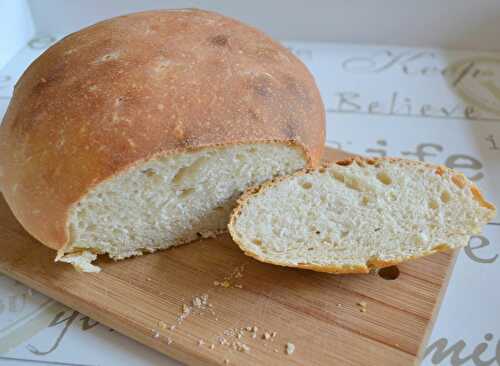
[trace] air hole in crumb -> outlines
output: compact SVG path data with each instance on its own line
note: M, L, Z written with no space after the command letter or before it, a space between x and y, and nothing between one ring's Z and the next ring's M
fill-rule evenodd
M352 164L353 160L342 160L344 161L340 161L336 162L337 165L346 166L348 166Z
M325 168L323 167L322 167L318 169L319 174L320 173L324 173L325 172Z
M375 160L370 159L366 161L368 165L374 165L375 164Z
M385 185L390 185L392 182L392 180L389 175L385 172L379 172L376 177L377 177L378 180Z
M258 239L255 239L251 241L253 242L253 243L258 246L262 245L262 241Z
M381 230L381 228L375 228L374 231L377 232Z
M255 147L251 147L249 150L250 153L255 153L257 151Z
M318 230L316 230L315 233L316 234L318 235L322 233Z
M388 267L382 268L378 270L378 275L382 278L386 280L394 280L398 278L400 274L399 268L396 266L390 266Z
M461 175L453 175L451 179L455 185L459 186L458 187L463 189L465 187L466 183L466 182L463 176Z
M367 196L363 196L361 200L361 205L363 206L367 206L370 201L368 197Z
M157 174L156 173L153 169L149 168L150 169L147 169L141 172L144 174L149 177L152 177Z
M215 206L215 210L220 212L224 211L224 207L220 206L216 207Z
M443 203L447 203L451 200L451 196L449 192L447 191L443 191L441 195L441 200Z
M340 238L345 238L348 234L349 236L349 231L342 231L340 236L342 237Z
M307 248L308 251L310 251L314 250L314 248Z
M438 166L435 172L437 175L442 176L444 174L445 170L442 166Z
M331 172L331 176L338 181L343 182L344 182L344 175L341 173L337 171L333 170Z
M308 182L304 182L301 184L304 189L308 189L312 188L312 183Z
M394 192L390 192L388 195L390 201L396 201L397 199L397 197L395 193Z
M193 188L187 188L182 190L181 190L179 194L179 197L183 198L188 196L194 192L196 190Z
M185 179L193 176L202 168L204 164L210 158L207 156L202 156L195 161L191 165L185 166L179 169L174 177L173 176L172 183L175 184L179 184Z
M434 209L438 209L439 205L435 200L432 200L428 202L428 204L429 208Z
M360 183L357 179L353 178L349 178L351 179L345 180L345 182L346 186L352 189L359 191L361 191L361 187Z

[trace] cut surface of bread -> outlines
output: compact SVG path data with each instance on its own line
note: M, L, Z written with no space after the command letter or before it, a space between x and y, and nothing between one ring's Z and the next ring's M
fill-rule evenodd
M378 268L441 251L466 246L471 234L476 234L495 216L495 207L484 200L476 186L459 173L442 166L434 166L420 162L400 159L369 159L355 158L331 164L318 169L303 171L289 177L280 178L245 193L232 215L229 228L232 237L245 253L259 260L285 266L306 268L324 272L341 273L367 272L372 268Z
M96 270L89 263L96 258L95 253L105 253L116 260L189 242L201 237L209 236L226 229L230 213L237 199L247 187L261 183L278 175L290 174L304 167L307 159L301 148L279 143L260 143L209 148L156 158L137 165L95 187L72 208L69 221L70 243L59 252L59 259L68 262L85 271Z

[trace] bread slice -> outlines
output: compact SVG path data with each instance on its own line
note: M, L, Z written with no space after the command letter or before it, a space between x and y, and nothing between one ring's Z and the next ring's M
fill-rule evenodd
M311 269L316 271L336 273L367 273L370 269L387 266L441 251L463 247L467 244L471 234L478 234L482 227L495 216L495 207L484 199L477 187L461 174L442 166L435 166L416 161L389 158L379 159L352 158L317 169L302 171L291 176L278 179L246 192L239 201L239 205L232 213L229 230L234 240L246 254L261 261L286 266Z

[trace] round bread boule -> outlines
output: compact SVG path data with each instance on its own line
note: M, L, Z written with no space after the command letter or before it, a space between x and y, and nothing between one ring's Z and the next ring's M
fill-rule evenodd
M216 13L198 10L161 10L138 13L109 19L69 35L51 47L32 63L19 80L0 129L0 185L7 203L26 230L44 244L71 258L79 256L93 259L96 253L106 253L117 259L179 244L225 229L230 211L239 193L250 185L318 163L325 140L324 108L313 78L306 68L291 52L256 29Z

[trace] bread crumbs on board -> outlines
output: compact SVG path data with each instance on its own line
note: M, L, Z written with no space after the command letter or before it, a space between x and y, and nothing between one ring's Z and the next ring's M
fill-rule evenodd
M243 341L244 337L249 336L254 339L257 337L257 333L258 328L255 326L247 326L245 327L237 328L233 328L227 329L223 331L223 335L217 337L216 342L217 343L222 346L225 346L233 350L246 353L250 353L251 347Z
M288 343L287 342L285 351L287 355L290 355L294 353L295 349L295 345L292 343Z
M219 281L217 280L213 282L214 286L219 287L228 288L232 287L242 289L243 285L239 283L236 283L236 280L243 277L243 275L245 268L245 264L244 264L234 268L230 275L225 276L223 280Z
M189 303L182 304L181 311L177 317L175 323L168 326L165 322L160 320L158 323L159 330L166 330L167 328L171 331L173 331L182 324L182 322L192 315L198 313L210 312L211 314L215 316L212 304L208 302L208 294L203 294L198 296L194 296Z

